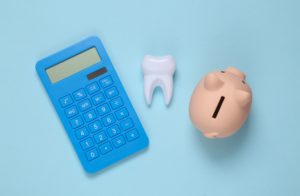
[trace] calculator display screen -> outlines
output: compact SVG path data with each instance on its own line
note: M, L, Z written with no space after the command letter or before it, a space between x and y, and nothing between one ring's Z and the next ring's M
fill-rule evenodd
M91 48L87 50L62 62L51 67L46 70L47 73L52 83L55 83L76 73L93 65L100 62L101 60L100 56L99 56L97 51L96 48Z

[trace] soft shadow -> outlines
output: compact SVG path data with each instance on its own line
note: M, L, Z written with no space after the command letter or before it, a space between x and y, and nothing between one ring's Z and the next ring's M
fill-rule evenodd
M243 146L246 142L247 138L249 138L253 123L252 120L252 116L251 112L248 118L248 119L242 128L236 133L230 137L221 139L209 139L203 136L199 131L194 128L193 133L194 140L195 144L201 151L206 153L208 157L216 161L232 158L232 157L237 155L239 151L241 151L243 147Z
M148 145L148 147L127 157L107 167L95 173L87 173L82 170L88 178L92 179L99 176L99 175L103 175L101 174L109 172L112 170L116 167L117 167L121 164L125 164L123 163L130 161L131 159L135 159L137 155L138 156L142 154L142 153L146 153L148 151L149 147Z

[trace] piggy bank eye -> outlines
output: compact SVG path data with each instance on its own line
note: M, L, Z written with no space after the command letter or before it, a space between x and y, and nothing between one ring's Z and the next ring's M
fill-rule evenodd
M225 73L225 71L221 71L221 73Z
M246 83L243 79L242 82L243 84L247 84Z

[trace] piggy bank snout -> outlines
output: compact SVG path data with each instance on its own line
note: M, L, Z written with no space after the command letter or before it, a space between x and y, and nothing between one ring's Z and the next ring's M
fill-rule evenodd
M237 69L233 67L230 67L226 69L226 72L230 73L238 77L243 80L247 79L246 78L246 77L245 73L244 73Z

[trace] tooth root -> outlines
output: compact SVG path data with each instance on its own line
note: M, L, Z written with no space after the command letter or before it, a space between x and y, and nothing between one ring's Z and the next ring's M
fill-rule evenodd
M163 90L165 102L166 105L170 105L169 104L172 98L173 90L173 78L169 76L165 76L160 78L162 80Z
M146 102L149 106L151 104L152 100L152 95L155 88L155 86L153 84L153 79L156 79L152 77L154 76L150 76L148 75L144 77L144 91Z
M173 90L173 76L176 68L175 67L175 61L172 56L159 57L155 57L147 55L146 55L142 64L142 68L144 75L144 92L146 101L148 105L150 105L152 101L152 96L153 92L156 87L160 87L162 89L164 96L165 103L167 106L170 102L172 98Z
M154 88L160 87L163 92L165 104L168 106L172 98L173 88L173 78L170 76L156 76L148 75L144 77L144 92L147 104L149 105L152 103L152 99L153 91L156 89Z

